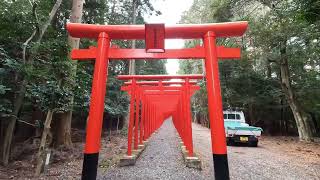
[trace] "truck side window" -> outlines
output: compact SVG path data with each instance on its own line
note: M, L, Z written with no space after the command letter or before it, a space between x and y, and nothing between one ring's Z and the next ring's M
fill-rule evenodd
M228 119L236 119L235 116L235 114L228 114Z
M227 114L223 114L223 119L228 119L228 115Z
M240 115L238 114L236 114L236 119L239 120L240 120Z
M226 118L227 120L227 114L223 114L225 120Z

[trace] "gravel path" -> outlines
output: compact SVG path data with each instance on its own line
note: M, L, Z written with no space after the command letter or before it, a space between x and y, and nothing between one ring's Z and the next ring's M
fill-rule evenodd
M168 120L164 122L164 123L157 133L150 138L149 143L144 151L134 166L124 167L116 167L109 169L101 179L133 180L138 179L149 179L147 180L156 179L170 179L174 180L179 179L199 180L204 179L208 179L208 177L204 177L201 171L192 169L185 167L180 150L178 145L178 141L172 121Z
M228 157L231 180L269 179L282 180L302 180L306 179L311 180L320 180L320 155L319 144L299 144L299 142L288 142L288 138L282 141L277 138L271 139L267 137L260 142L259 147L255 148L249 147L228 147ZM196 153L201 157L203 170L199 171L185 167L180 150L174 127L171 121L167 120L160 129L159 132L151 137L148 145L134 166L126 167L113 167L103 174L99 179L117 179L121 180L148 179L188 179L192 180L213 179L213 167L211 151L211 138L209 129L193 123L193 141Z

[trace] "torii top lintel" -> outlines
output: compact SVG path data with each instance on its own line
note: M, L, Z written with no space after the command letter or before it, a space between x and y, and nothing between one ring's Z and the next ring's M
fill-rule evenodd
M242 36L245 32L249 23L245 21L239 21L237 22L218 23L202 24L188 24L166 25L165 28L165 39L199 39L203 38L206 33L211 31L215 33L216 37L231 37ZM145 25L95 25L91 24L71 23L67 23L67 29L72 37L81 38L92 38L96 39L101 32L106 32L110 39L145 39Z
M128 80L132 79L139 80L158 80L175 79L203 79L204 77L204 75L200 74L191 74L189 75L119 75L117 78L120 80Z
M179 85L184 84L187 82L183 81L162 81L160 82L164 85ZM138 85L158 85L159 83L159 81L139 81L135 83ZM126 85L130 85L133 83L130 81L128 82L123 83ZM196 84L198 82L196 81L191 81L188 83L192 84Z

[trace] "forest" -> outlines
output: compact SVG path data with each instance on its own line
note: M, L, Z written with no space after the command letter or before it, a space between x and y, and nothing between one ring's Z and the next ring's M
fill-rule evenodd
M24 152L18 144L25 143L35 143L39 149L34 152L35 158L41 159L46 148L55 149L61 147L73 149L72 135L77 129L84 130L88 116L94 61L71 61L69 52L74 48L86 48L97 44L92 40L71 38L65 28L67 22L78 22L90 24L145 24L145 15L162 15L152 4L152 0L38 0L1 0L0 5L0 163L6 166L18 159ZM249 29L243 38L220 38L217 44L229 47L242 47L242 60L225 60L219 62L224 109L235 108L243 110L250 124L262 127L265 135L299 136L300 140L311 141L320 135L320 0L194 0L190 9L184 12L179 23L188 24L213 23L237 21L249 21ZM165 66L167 60L153 61L141 60L131 61L110 61L104 112L104 129L126 131L128 108L128 96L120 90L121 83L115 76L123 74L167 74ZM192 120L209 128L207 98L205 80L201 80L201 90L194 95L192 101ZM179 74L202 74L204 71L203 60L179 60ZM123 48L144 48L144 41L115 41L111 43ZM203 42L196 40L187 40L184 47L193 47Z

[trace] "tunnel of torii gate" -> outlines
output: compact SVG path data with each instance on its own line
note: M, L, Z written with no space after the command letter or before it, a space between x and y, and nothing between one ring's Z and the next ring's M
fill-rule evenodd
M163 24L127 25L98 25L75 23L67 23L67 29L70 35L75 38L84 38L97 39L97 46L86 49L74 49L71 53L71 58L77 60L95 60L89 114L89 119L87 123L83 165L82 174L82 179L96 179L101 136L105 94L106 90L107 72L109 60L120 60L141 59L145 60L174 59L205 59L205 74L208 98L208 106L211 134L211 139L214 169L214 175L216 179L229 179L229 173L222 107L222 102L219 75L218 59L240 59L240 48L229 48L216 45L216 38L240 37L244 34L248 25L247 21L236 22L203 24L173 25L167 26ZM177 49L165 49L165 39L202 39L204 45L191 48ZM110 44L111 40L134 40L132 39L144 40L146 45L145 49L123 49ZM163 118L158 118L157 114L148 114L153 121L148 119L144 133L141 138L150 136L151 132L159 127ZM158 95L152 95L152 92L148 92L146 96L147 108L156 112L160 112L160 110L155 111L155 107L161 107L162 100L159 100ZM160 108L163 116L172 115L176 128L180 131L181 125L177 119L181 119L180 114L174 111L174 103L171 104L172 109L164 109ZM190 145L190 135L186 135L191 130L185 130L186 133L179 132L181 136L184 136L184 142L188 148L189 153L193 151ZM180 102L178 96L175 102ZM132 132L132 127L128 129ZM183 112L188 111L184 108Z
M132 156L132 140L134 136L134 149L137 150L139 145L143 146L144 142L149 138L151 134L159 128L165 119L172 116L173 118L173 122L185 146L189 156L193 156L192 130L191 125L191 111L190 98L195 91L200 89L200 86L193 85L197 82L189 80L196 79L202 79L204 75L178 75L174 76L164 75L120 75L117 79L124 80L129 80L131 81L124 84L126 85L121 87L121 90L128 91L130 95L130 110L128 134L128 148L127 155ZM169 80L171 79L179 79L184 81L162 81L165 80ZM150 79L158 81L136 81L139 80L150 80Z

